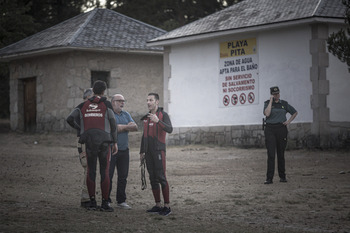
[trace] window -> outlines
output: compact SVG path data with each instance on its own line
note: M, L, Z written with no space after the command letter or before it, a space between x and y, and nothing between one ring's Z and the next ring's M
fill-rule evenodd
M94 82L98 80L100 80L106 82L107 86L108 89L109 87L109 82L110 72L106 71L91 71L91 87L92 87Z

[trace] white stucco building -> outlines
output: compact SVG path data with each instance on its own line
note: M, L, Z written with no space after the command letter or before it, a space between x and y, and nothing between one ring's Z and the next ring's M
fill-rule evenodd
M149 46L164 46L164 103L176 130L167 140L172 144L184 144L206 142L222 145L249 146L264 146L262 123L264 102L270 98L269 87L280 86L281 98L289 102L298 112L298 116L289 127L289 147L348 147L350 143L350 102L350 76L347 65L328 52L326 40L330 34L345 26L344 21L345 7L340 0L245 0L239 3L199 20L167 33L148 42Z

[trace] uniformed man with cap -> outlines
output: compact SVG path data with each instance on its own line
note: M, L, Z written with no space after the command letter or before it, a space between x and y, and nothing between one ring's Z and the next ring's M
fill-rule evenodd
M298 113L293 106L289 105L288 102L280 99L280 92L279 87L275 86L270 88L270 99L264 102L264 114L266 117L266 126L264 131L265 135L265 142L267 150L268 159L267 160L267 171L266 180L263 184L273 184L273 179L275 167L275 155L277 151L278 174L280 178L280 182L287 182L285 171L285 162L284 153L287 143L287 138L288 132L287 125L291 123L294 120ZM288 113L292 116L287 120L286 115Z

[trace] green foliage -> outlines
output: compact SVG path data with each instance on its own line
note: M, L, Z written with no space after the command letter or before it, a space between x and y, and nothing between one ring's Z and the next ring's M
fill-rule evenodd
M30 3L25 4L24 1L18 0L4 0L0 2L0 48L15 42L24 38L34 33L36 26L34 22L34 18L28 13L30 9Z
M40 31L55 25L63 21L78 15L83 12L83 7L88 4L89 0L30 0L31 7L29 13L35 20L35 22L41 26L37 29Z
M85 6L93 0L0 0L0 48L7 46L47 28L55 25L65 20L73 17L81 13L84 6ZM8 118L10 114L9 111L9 72L7 64L0 64L0 118Z
M347 25L346 30L342 29L336 33L333 33L329 36L327 41L328 45L328 50L341 61L346 63L348 65L349 71L350 73L350 38L348 37L350 34L350 0L342 0L343 4L347 7L346 12L346 17L345 22Z
M36 33L82 13L84 9L98 7L103 7L100 0L0 0L0 48L7 46ZM242 0L106 0L105 7L116 11L138 20L163 29L169 31L204 17ZM0 99L0 118L9 117L9 72L6 64L0 64L0 95L5 97Z
M163 29L169 31L187 24L204 17L240 1L241 0L231 0L227 1L223 0L113 0L106 0L106 8L111 9L135 19Z
M16 0L2 0L0 3L0 48L1 48L20 40L35 32L35 26L34 20L32 16L27 13L30 9L30 3L25 3L24 1ZM8 66L5 64L0 64L0 110L0 118L9 118L9 75Z

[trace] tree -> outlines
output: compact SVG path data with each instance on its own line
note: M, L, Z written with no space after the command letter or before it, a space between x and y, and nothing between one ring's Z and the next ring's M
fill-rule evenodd
M346 7L346 14L345 23L347 24L346 31L342 29L336 33L332 33L329 37L327 41L328 45L328 50L341 61L347 63L348 67L350 73L350 38L347 36L350 35L350 0L342 0L342 2Z
M30 8L30 4L23 1L15 0L2 0L0 3L0 48L4 47L10 44L20 40L34 33L36 25L35 25L33 17L28 14ZM8 118L10 113L9 112L9 73L8 66L2 62L0 65L0 97L0 118Z
M94 6L94 0L0 0L0 49L27 37L37 32L45 29L77 15L81 13L84 6ZM7 64L3 63L0 63L0 112L0 118L8 118L10 114L9 111L9 72Z
M241 0L106 0L106 8L114 10L130 17L160 28L169 31L187 24L204 17L240 1Z
M22 39L29 35L34 34L36 26L34 22L34 18L27 13L30 11L30 3L24 3L24 1L17 0L11 1L13 0L5 0L0 2L0 48Z
M88 5L93 6L95 5L90 0L28 0L31 5L29 13L35 20L35 21L39 26L38 31L40 31L55 25L63 21L71 18L83 12L83 8Z

